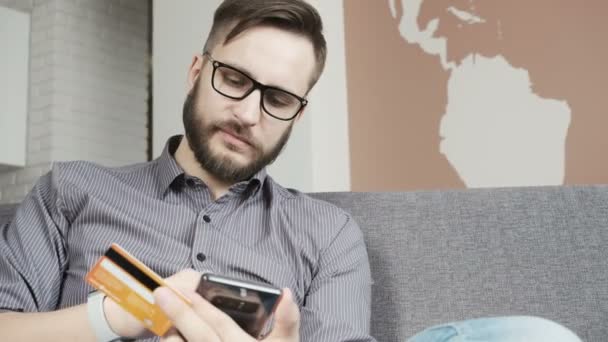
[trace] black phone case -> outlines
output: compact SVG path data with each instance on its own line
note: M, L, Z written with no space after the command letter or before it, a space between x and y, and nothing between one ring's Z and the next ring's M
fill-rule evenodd
M204 273L201 277L197 290L199 294L216 307L221 310L229 316L245 331L253 337L258 338L267 334L270 330L271 317L278 303L281 293L281 289L275 287L267 284L257 283L208 273Z

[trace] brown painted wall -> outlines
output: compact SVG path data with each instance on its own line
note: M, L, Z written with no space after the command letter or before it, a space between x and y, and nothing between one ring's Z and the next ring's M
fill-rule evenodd
M574 0L452 1L447 6L445 1L424 0L417 22L423 29L432 18L439 18L440 25L435 35L447 37L448 59L457 63L472 52L489 58L501 55L514 67L528 69L533 92L541 97L566 101L571 111L571 120L566 139L564 183L608 183L608 162L604 152L608 146L608 135L604 133L608 126L607 94L608 70L608 44L605 36L608 31L608 2L600 0L580 2ZM463 188L466 184L439 149L439 125L447 103L447 87L450 71L442 68L438 57L425 53L417 44L408 44L398 31L399 19L406 10L399 0L395 1L396 16L392 15L387 1L344 0L352 191L429 189L433 188ZM473 13L486 20L481 24L465 25L445 8L450 6Z

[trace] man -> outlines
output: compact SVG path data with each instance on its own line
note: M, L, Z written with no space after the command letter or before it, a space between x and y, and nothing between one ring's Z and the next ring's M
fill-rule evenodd
M279 155L294 123L303 115L307 102L305 98L323 70L326 49L320 17L311 6L300 0L275 0L271 1L227 0L217 9L212 29L202 54L195 55L188 74L189 92L182 111L186 136L171 137L161 157L151 162L115 169L80 162L60 163L44 176L22 203L11 224L3 228L0 243L0 307L7 312L0 314L0 330L7 340L110 340L120 337L142 338L151 337L145 328L110 299L95 295L85 304L90 288L82 278L112 241L118 243L164 277L192 300L192 306L181 305L165 287L154 291L155 300L176 326L163 339L170 341L253 341L232 320L193 292L202 271L269 283L284 289L268 341L374 341L369 334L371 278L365 246L359 228L348 214L333 206L277 185L263 169Z
M299 336L304 341L340 340L369 340L370 298L371 279L365 246L359 228L349 215L336 207L279 186L265 173L265 167L275 159L288 139L292 126L305 114L306 96L324 69L326 50L319 13L304 1L264 1L228 0L218 8L212 29L203 52L194 56L188 75L189 92L183 108L185 135L170 138L161 157L151 162L114 169L82 162L57 163L49 174L43 176L18 209L12 223L4 228L0 245L0 307L9 312L0 315L0 331L11 340L42 339L91 339L96 332L108 332L107 336L150 337L145 329L108 298L102 299L103 314L89 318L86 301L91 288L84 280L85 273L114 241L162 276L190 288L196 285L185 281L190 269L269 283L289 290L282 303L290 313L289 301L299 309ZM287 325L294 326L294 316L287 316ZM281 329L282 316L277 315L277 328Z

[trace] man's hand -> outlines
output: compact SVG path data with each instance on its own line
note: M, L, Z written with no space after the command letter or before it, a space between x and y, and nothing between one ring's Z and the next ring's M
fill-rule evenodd
M104 313L109 326L116 334L123 337L136 338L145 338L154 336L155 335L151 332L136 318L117 304L114 300L107 296L103 301Z
M215 307L195 292L196 287L200 279L200 273L192 270L184 270L167 279L167 283L176 288L189 298L192 304L191 306L185 303L172 291L167 288L160 288L154 291L155 301L173 322L175 328L166 334L162 340L167 342L182 341L194 341L217 342L240 341L250 342L257 341L244 331L227 315ZM299 342L299 310L293 299L289 289L283 289L283 294L280 299L275 315L274 329L264 340L275 342Z
M155 335L150 331L136 318L126 311L110 298L106 297L104 301L104 312L108 323L111 329L119 336L131 338L147 338ZM173 287L185 293L194 291L200 278L200 274L193 270L187 269L179 272L166 279Z

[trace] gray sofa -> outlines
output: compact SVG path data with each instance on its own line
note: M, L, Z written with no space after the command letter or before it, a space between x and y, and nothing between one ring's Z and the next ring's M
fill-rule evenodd
M556 321L570 328L586 341L608 341L608 186L580 186L576 187L545 187L388 193L319 193L312 196L337 204L352 213L361 225L366 237L375 284L373 288L372 333L379 341L402 341L424 328L438 323L485 316L518 315L536 315ZM12 213L12 207L0 207L0 222Z

